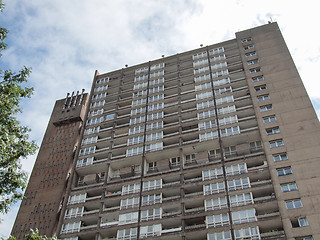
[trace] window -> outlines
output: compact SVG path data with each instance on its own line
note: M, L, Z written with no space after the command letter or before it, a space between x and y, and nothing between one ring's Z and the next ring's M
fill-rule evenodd
M142 107L140 108L139 108L131 110L131 116L144 113L146 112L146 107Z
M255 240L260 240L259 228L257 227L250 227L248 228L238 229L234 230L235 238L237 240L242 240L246 239Z
M149 134L146 135L146 140L147 142L150 141L158 140L163 138L163 133L162 131L160 132L156 132Z
M162 203L162 194L154 194L150 195L144 196L142 198L142 206L154 205L155 204Z
M280 176L289 175L293 173L291 167L285 167L287 168L283 168L277 169L277 173L279 177Z
M226 69L224 70L223 70L212 73L212 77L215 78L222 76L228 75L229 73L230 72ZM215 83L214 81L214 85L216 86Z
M298 222L300 227L308 226L309 224L306 217L300 217L302 218L298 218Z
M279 127L272 127L274 128L270 128L266 129L266 133L267 135L271 135L275 134L280 133L280 131Z
M149 97L149 100L148 100L150 103L156 101L163 100L164 98L164 94L158 94L160 95L156 95Z
M98 127L89 128L84 131L84 135L94 134L95 133L99 133L100 127L101 126L96 126Z
M202 180L204 181L218 178L223 177L223 172L222 167L218 168L217 168L209 170L202 171Z
M195 155L196 154L190 154L185 156L186 163L191 163L195 162L195 158L196 160Z
M211 65L211 69L213 70L225 67L227 66L227 63L226 62L222 62L217 64Z
M216 127L216 120L211 120L213 121L209 121L198 123L198 129L201 130L210 129Z
M216 158L217 157L221 157L221 154L220 149L215 149L213 150L209 150L209 155L212 157Z
M224 182L216 182L218 183L213 183L208 185L204 185L203 187L204 195L209 195L217 193L225 192L225 186Z
M143 143L144 139L144 136L135 136L137 137L128 138L127 142L127 146L134 145L138 144Z
M214 104L213 100L208 100L210 101L200 102L202 103L197 103L197 110L198 110L211 107L215 105Z
M248 57L256 56L257 55L255 51L247 53L246 52L245 57L249 58Z
M139 133L143 133L144 131L144 125L140 125L140 126L133 127L129 129L129 135L131 135Z
M103 114L103 109L96 109L98 110L94 110L90 112L89 111L88 117L90 117Z
M139 147L127 149L126 154L127 157L132 156L138 155L143 153L143 147L141 147L143 146Z
M254 142L250 142L250 150L252 151L256 151L262 149L262 142L260 141L256 141Z
M232 92L232 87L230 86L226 87L217 89L214 90L215 94L216 95L220 95L225 93Z
M216 105L219 105L227 103L234 102L234 100L233 96L228 96L221 98L217 98L216 101Z
M96 143L98 139L98 136L93 137L87 138L86 138L82 140L82 146L84 145L93 144L91 143Z
M231 232L229 231L224 231L222 232L208 233L207 238L209 240L229 240L233 239L231 237Z
M286 208L288 209L292 209L299 208L303 207L302 203L300 199L296 199L292 200L289 200L285 201Z
M136 106L146 104L147 100L146 98L142 98L144 99L133 100L132 102L132 106Z
M230 147L225 147L224 150L224 155L227 156L235 155L236 153L236 146L228 146Z
M196 67L202 65L208 64L208 59L204 59L200 60L193 62L193 67Z
M94 160L94 157L89 157L91 158L79 159L77 162L76 168L77 166L77 168L87 166L92 165Z
M197 59L202 58L207 56L207 52L203 52L193 55L193 59Z
M137 228L131 228L129 229L122 229L117 231L117 240L133 240L137 239Z
M254 47L253 43L252 45L245 46L244 49L247 50L255 48Z
M226 171L226 175L229 176L245 173L249 172L247 171L247 167L246 163L241 163L239 164L228 166L225 167Z
M160 64L155 64L150 67L150 70L155 70L159 69L164 68L165 64L166 63L158 63Z
M132 194L140 192L140 183L136 183L134 184L133 184L122 186L122 195Z
M75 237L63 238L61 239L65 240L78 240L78 236Z
M158 151L163 149L163 142L158 142L156 143L150 144L145 146L146 153L147 152L151 152Z
M149 86L157 85L160 84L164 83L164 78L160 78L156 79L149 81Z
M91 107L93 108L96 107L103 106L105 102L105 100L100 101L91 103Z
M246 178L235 179L227 181L228 189L230 191L232 191L242 189L250 188L250 182L248 177Z
M82 156L91 154L95 153L96 146L91 146L93 147L83 148L85 149L80 149L79 156Z
M233 112L237 111L236 110L235 105L231 105L233 106L228 106L220 108L217 109L218 115L227 114Z
M97 117L99 118L95 118L87 120L87 125L90 126L91 125L100 123L102 119L101 117Z
M195 77L194 80L196 83L198 82L207 81L205 80L210 80L211 79L209 74L205 74L207 75L203 75Z
M86 199L86 193L82 194L81 194L69 196L68 201L67 205L68 203L68 205L71 204L84 203Z
M276 121L276 116L272 115L274 116L268 116L263 118L263 122L266 123L272 122Z
M263 81L264 80L264 76L258 76L256 77L252 77L252 82L256 82Z
M213 110L208 110L208 111L197 113L198 120L208 118L215 116L215 111Z
M251 74L261 72L261 68L259 66L258 68L254 68L249 70L249 71Z
M140 74L141 73L148 72L149 68L147 67L143 67L145 68L142 68L135 70L135 74Z
M81 222L79 221L80 222L75 222L67 223L62 225L61 234L65 234L79 232L80 230Z
M130 212L132 213L120 214L119 217L119 225L128 224L134 223L138 222L138 212Z
M211 140L218 138L218 131L216 130L217 131L213 131L199 134L199 138L200 142L204 141Z
M211 216L206 216L206 222L207 228L216 227L218 227L230 225L229 217L228 213L224 213L220 214Z
M79 217L81 217L83 213L84 209L84 207L79 207L75 208L67 209L65 213L65 217L63 218L67 219Z
M136 97L144 96L147 95L147 90L141 90L133 94L134 99Z
M174 158L170 158L170 165L171 167L175 167L180 166L180 157L172 157Z
M164 75L164 71L162 70L163 71L158 71L150 73L150 78L158 77Z
M271 141L269 142L270 146L270 148L281 147L279 146L284 146L283 140L282 139L278 139L278 140Z
M103 91L108 89L108 85L103 85L105 86L101 86L94 88L94 92L96 92Z
M157 180L152 180L147 182L143 182L143 191L148 191L157 189L161 189L162 187L162 179L155 179Z
M221 136L221 137L225 137L235 135L240 134L240 127L238 126L234 126L236 127L231 127L222 129L220 130Z
M240 211L232 212L232 219L234 224L239 224L249 222L257 221L257 219L255 215L255 209L249 209Z
M136 118L131 118L130 121L130 125L138 124L141 123L145 122L145 116L141 116Z
M157 162L151 162L149 163L148 164L148 170L151 171L156 171L157 169Z
M239 206L252 204L254 203L252 193L250 192L251 193L246 193L234 195L229 196L230 202L231 207L234 207Z
M142 226L140 228L140 238L144 238L156 236L160 236L161 234L162 227L161 224L154 224L156 225Z
M226 78L222 79L214 81L213 82L214 87L221 86L219 85L229 84L230 82L230 78Z
M250 37L248 38L242 39L242 41L240 42L245 43L253 41L252 40L252 38Z
M163 112L155 112L157 113L148 114L147 117L147 121L157 120L158 119L163 118Z
M254 59L254 60L249 61L246 63L250 66L251 65L258 64L258 59Z
M133 89L135 90L145 88L148 86L148 82L143 82L141 83L135 84Z
M143 75L135 77L134 82L136 82L143 81L148 79L148 75L146 74L147 75Z
M261 95L257 97L257 98L259 102L262 101L269 100L270 98L271 97L267 94L265 95Z
M164 103L158 103L154 104L148 106L148 111L155 111L163 108L164 107Z
M226 57L223 53L223 55L218 55L210 58L210 62L214 62L219 61L226 59Z
M220 197L218 198L205 200L205 211L215 210L227 208L227 201L226 197Z
M212 91L208 91L210 92L205 92L198 94L196 94L196 100L199 100L212 97L213 95Z
M139 197L134 197L136 198L122 199L120 205L120 210L127 209L135 208L139 206Z
M198 91L207 89L211 89L212 87L211 82L207 82L209 83L205 83L200 85L196 85L195 87L195 91Z
M158 208L154 209L150 209L141 211L141 221L148 221L152 220L161 219L162 215L162 210L161 208Z
M276 162L286 160L288 159L287 153L281 153L279 154L273 155L273 160Z
M148 131L152 130L159 129L163 128L163 121L159 122L157 122L151 123L146 125L146 130Z
M149 89L149 94L156 93L162 91L164 91L164 86L162 85L155 87Z
M96 84L108 83L109 82L109 78L108 77L106 78L98 79L96 82Z
M262 85L254 87L254 88L256 92L262 91L267 89L266 86L267 85Z
M293 183L287 183L279 185L281 186L282 193L283 192L287 192L294 191L298 190L297 186L295 182L291 182Z
M194 70L194 74L198 74L203 73L207 71L209 71L209 66L207 66L205 67L199 68Z
M224 47L220 47L218 48L214 48L216 49L209 50L209 55L212 55L224 52Z

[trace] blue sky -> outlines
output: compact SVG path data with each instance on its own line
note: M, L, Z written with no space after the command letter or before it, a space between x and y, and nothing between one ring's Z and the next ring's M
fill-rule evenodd
M208 45L234 38L235 32L267 23L271 19L277 21L319 117L320 113L320 84L314 72L320 65L320 34L316 27L320 21L317 1L310 1L306 4L300 1L276 0L263 1L251 0L227 0L223 1L207 0L94 0L87 1L82 0L2 0L6 7L0 15L0 25L11 30L7 39L8 47L0 59L1 69L11 69L18 71L25 65L33 69L28 83L35 88L34 96L30 99L22 102L23 112L19 117L24 125L28 125L32 130L30 137L40 145L55 101L66 96L67 92L77 91L84 88L89 92L95 69L101 73L151 60L196 48L201 44ZM13 206L10 213L1 217L0 236L6 237L10 233L18 208L18 204ZM32 156L22 161L23 169L30 173L32 169L36 156Z

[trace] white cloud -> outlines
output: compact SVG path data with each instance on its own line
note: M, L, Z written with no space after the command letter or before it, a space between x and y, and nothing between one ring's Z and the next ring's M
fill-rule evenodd
M235 37L235 32L266 23L271 18L278 21L285 39L310 95L315 99L320 97L318 81L313 73L320 64L319 53L320 46L319 37L319 32L314 30L315 23L320 21L316 1L310 1L306 4L298 1L281 1L271 0L267 1L239 0L214 1L210 0L165 0L161 1L153 0L122 0L112 1L94 0L88 1L80 0L63 0L51 1L35 0L31 1L23 0L7 0L5 10L0 16L1 24L10 30L8 41L9 47L0 60L2 66L18 70L24 65L32 66L33 71L30 77L30 85L35 86L35 95L30 99L23 102L24 111L20 118L23 124L30 126L33 130L29 136L40 144L52 110L55 100L66 97L66 93L85 88L89 91L95 68L101 73L121 68L126 64L132 65L161 57L196 48L201 44L207 45L230 39ZM31 171L35 156L23 161L24 169ZM0 223L0 232L8 236L11 227ZM6 223L13 222L16 211L12 211L9 215L5 216Z

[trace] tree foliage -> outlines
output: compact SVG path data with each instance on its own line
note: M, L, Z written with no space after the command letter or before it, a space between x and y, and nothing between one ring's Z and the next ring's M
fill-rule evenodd
M34 141L29 141L28 132L31 130L25 126L21 126L19 121L17 119L17 114L22 111L19 105L20 101L24 98L30 98L33 92L33 88L24 86L27 81L27 78L31 72L31 68L23 67L24 68L17 73L10 70L4 70L0 69L0 213L7 213L11 204L15 202L23 197L22 190L26 187L27 175L21 168L20 159L35 153L37 147ZM2 51L8 46L4 41L9 30L0 27L0 57Z
M56 236L55 236L51 238L48 237L44 235L44 236L39 235L39 231L37 228L36 230L30 229L31 234L26 234L25 237L26 240L58 240ZM6 240L15 240L17 239L13 236L11 236Z

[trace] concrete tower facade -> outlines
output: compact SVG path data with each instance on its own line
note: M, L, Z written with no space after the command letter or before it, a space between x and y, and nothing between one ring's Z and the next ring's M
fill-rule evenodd
M63 178L70 174L68 184L62 181L56 184L60 192L52 200L51 207L54 203L61 206L53 228L60 238L71 240L82 240L173 239L193 240L248 239L295 239L299 240L320 239L320 190L318 186L320 181L319 169L320 165L320 124L276 22L236 33L236 38L223 42L111 72L102 74L96 72L85 117L81 118L85 123L80 130L80 120L75 127L80 133L73 141L81 140L81 146L69 165L63 171ZM39 183L36 177L37 167L34 168L29 185ZM19 231L19 224L15 224L13 233ZM32 199L26 190L27 201ZM52 167L59 173L61 168ZM27 208L23 202L21 209Z

